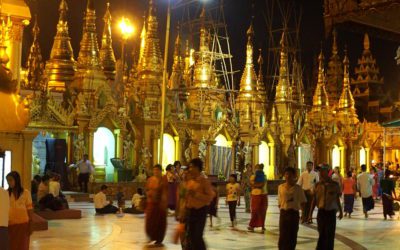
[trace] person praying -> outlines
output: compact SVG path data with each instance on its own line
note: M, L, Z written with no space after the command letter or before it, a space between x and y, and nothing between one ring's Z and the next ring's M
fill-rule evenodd
M108 201L106 195L108 188L106 185L102 185L99 192L94 196L93 201L94 199L95 210L97 214L112 214L117 212L118 210L118 208L112 205L112 201Z

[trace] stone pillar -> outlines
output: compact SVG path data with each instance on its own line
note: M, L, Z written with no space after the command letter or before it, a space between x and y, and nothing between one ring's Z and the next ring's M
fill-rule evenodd
M20 172L22 180L21 180L24 187L28 187L30 188L32 177L32 144L34 139L37 135L38 133L34 131L22 131L23 137L23 161L22 165L21 172ZM17 155L15 155L11 157L20 157Z

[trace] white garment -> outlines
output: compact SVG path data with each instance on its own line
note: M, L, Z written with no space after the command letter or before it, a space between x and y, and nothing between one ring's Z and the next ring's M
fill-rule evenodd
M93 201L94 199L94 204L96 209L100 209L103 208L109 204L109 201L107 201L106 195L102 192L101 191L99 192L94 196Z
M90 161L88 160L84 161L83 160L79 161L76 165L78 168L80 173L83 174L88 173L92 173L93 171L93 167Z
M357 176L357 187L361 194L362 198L367 198L372 196L372 187L375 183L374 179L373 178L369 173L363 172Z
M301 210L301 204L306 203L306 198L303 190L299 185L295 184L295 185L290 187L290 186L285 183L278 186L278 204L280 209L287 210L291 209L293 210L297 210L297 211Z
M315 185L319 180L318 174L314 171L313 170L309 172L306 169L300 176L298 180L297 184L300 185L303 190L314 190L315 186Z
M132 198L132 206L136 208L136 209L140 208L140 204L142 200L143 196L138 194L139 193L135 193Z
M9 195L8 191L7 191L0 187L0 227L8 227L9 219L9 210L10 206Z
M49 194L51 194L55 197L58 197L60 194L60 183L56 181L50 181L49 184Z

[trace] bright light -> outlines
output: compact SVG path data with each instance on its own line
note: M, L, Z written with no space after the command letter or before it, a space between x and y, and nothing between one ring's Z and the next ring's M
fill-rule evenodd
M227 140L225 136L221 134L220 134L215 138L215 142L216 141L214 145L220 147L229 147L228 141Z
M134 32L134 28L129 19L124 17L123 17L119 23L119 27L121 31L123 38L124 39L128 39Z
M8 175L11 171L11 151L5 151L5 158L0 158L0 175L2 179L0 185L1 186L5 189L8 189L8 183L6 179L7 173ZM5 160L4 169L3 168L3 160ZM4 175L4 179L3 177Z
M269 148L268 144L264 141L261 141L261 143L259 147L259 162L257 163L261 163L264 164L264 169L262 170L266 173L268 172L268 168L270 164L270 160L269 157L270 153L269 152Z
M176 147L174 138L170 134L164 133L163 136L163 154L162 165L164 169L168 164L173 164L176 159L175 158L175 151ZM158 158L159 160L160 146L160 140L158 140Z

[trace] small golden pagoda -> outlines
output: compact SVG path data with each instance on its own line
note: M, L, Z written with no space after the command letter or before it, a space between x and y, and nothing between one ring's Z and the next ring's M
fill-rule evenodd
M57 32L53 44L50 55L50 59L46 63L46 72L48 80L48 86L49 90L54 91L65 91L73 81L76 68L76 63L73 56L73 52L70 40L68 28L67 14L68 10L68 6L66 0L61 0L59 8L59 20L57 26Z
M103 18L104 22L104 28L102 38L102 43L100 51L100 57L102 66L105 74L108 80L112 81L115 79L116 69L116 61L113 48L112 48L111 25L112 18L111 15L109 8L110 4L108 2L107 4L107 8L105 14Z

